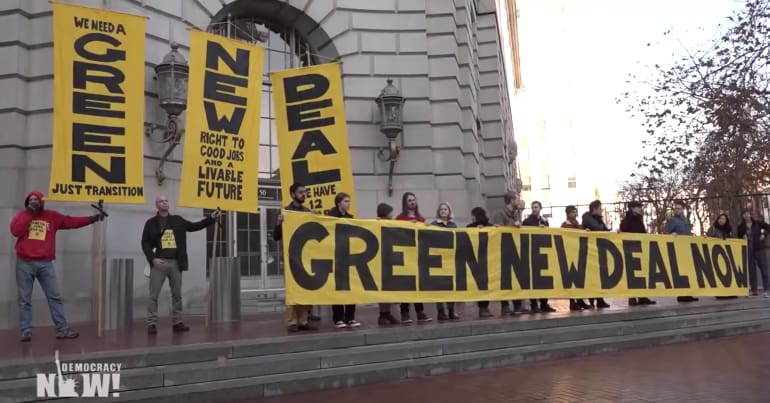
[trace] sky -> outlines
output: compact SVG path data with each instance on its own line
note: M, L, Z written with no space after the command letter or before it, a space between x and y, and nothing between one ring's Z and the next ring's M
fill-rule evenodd
M581 171L600 179L602 194L614 193L619 182L627 178L635 168L635 164L644 154L641 144L646 130L625 111L625 106L615 104L616 97L633 87L626 84L629 72L651 77L642 65L671 64L687 50L702 47L720 32L719 24L728 24L727 17L743 6L743 1L726 0L518 0L523 81L528 93L534 93L530 107L549 113L572 116L578 154L596 157L580 159ZM558 9L560 3L564 4L564 19L560 20ZM674 35L664 36L662 32L672 29Z

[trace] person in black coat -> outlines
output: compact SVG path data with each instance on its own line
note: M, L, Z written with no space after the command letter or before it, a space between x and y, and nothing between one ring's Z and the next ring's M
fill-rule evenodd
M344 328L349 327L353 328L358 327L362 324L355 320L355 313L356 307L353 303L348 305L332 305L333 317L333 321L337 328ZM351 198L349 194L341 192L336 195L334 200L335 206L326 213L329 216L340 218L346 218L350 219L354 218L349 212L351 202Z
M644 223L643 206L641 202L637 201L633 201L628 204L628 210L620 225L620 233L647 233L647 229ZM642 297L644 298L629 298L628 306L645 305L651 305L656 304L656 301L651 300L648 298Z
M747 265L749 272L749 276L750 292L751 296L758 296L758 284L756 270L759 269L763 287L764 296L768 296L768 292L770 292L770 283L767 268L762 255L764 253L762 244L763 236L770 236L770 225L763 221L753 218L751 210L747 209L743 211L741 223L737 227L738 238L746 239L748 243L748 258Z
M473 217L473 221L467 225L467 228L477 228L490 227L495 226L490 221L484 208L480 207L476 207L472 209L471 214ZM489 307L489 301L478 301L477 303L479 311L479 318L484 319L494 317L494 315L490 312Z
M603 221L602 210L602 204L600 200L595 200L589 204L589 211L583 214L582 219L582 225L584 229L591 231L609 231L609 229ZM611 306L602 298L590 298L589 302L592 308L608 308Z

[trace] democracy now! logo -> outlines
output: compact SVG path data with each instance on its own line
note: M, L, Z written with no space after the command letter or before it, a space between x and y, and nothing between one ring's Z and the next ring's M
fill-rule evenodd
M104 397L119 397L120 379L120 371L122 364L116 363L68 362L62 363L59 358L59 351L55 350L56 373L42 374L36 374L37 398L48 397Z

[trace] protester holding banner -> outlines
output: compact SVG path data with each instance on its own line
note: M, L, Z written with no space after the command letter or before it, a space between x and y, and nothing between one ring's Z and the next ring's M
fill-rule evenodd
M473 221L466 226L469 228L478 228L489 227L493 226L489 219L485 210L481 207L476 207L472 209L471 214L473 217ZM482 319L494 317L494 315L490 312L489 307L489 301L478 301L477 303L479 310L479 318L483 318Z
M420 214L417 199L415 194L411 192L405 192L402 196L402 208L401 212L396 218L395 220L425 223L425 218ZM433 319L429 317L424 313L424 305L421 303L414 303L414 306L418 322L428 322ZM409 303L403 303L400 305L401 319L402 324L412 323L409 312Z
M504 202L504 206L494 214L492 222L496 226L507 226L520 227L522 223L522 214L525 204L523 200L519 200L519 194L513 191L509 191L504 194L503 198ZM513 311L511 311L508 301L501 301L501 315L511 315L521 313L529 312L522 308L522 300L513 300Z
M763 290L763 296L767 297L770 290L770 282L768 278L768 273L766 265L762 255L763 251L762 239L764 230L764 236L770 235L770 225L753 217L750 209L745 209L742 214L742 219L738 226L737 231L738 238L743 238L747 240L748 244L748 256L747 265L749 272L750 296L758 296L758 284L756 272L758 269L762 280Z
M709 237L716 238L724 240L729 238L733 238L733 231L728 215L723 213L719 215L712 225L707 231L706 236ZM716 299L730 299L739 298L736 296L731 296L727 297L716 297Z
M288 325L288 331L292 332L318 330L316 328L308 324L309 311L310 307L305 305L293 305L287 307L286 314ZM293 183L290 187L291 202L283 208L284 210L306 212L312 212L304 204L307 194L306 188L303 184L297 183ZM282 228L283 215L279 215L277 219L277 223L273 231L273 237L275 241L282 241L283 237Z
M353 303L349 305L332 305L333 317L333 321L337 328L355 327L359 327L361 324L355 320L355 313L356 307ZM351 199L350 195L344 192L341 192L336 195L334 200L335 206L327 212L327 215L339 218L354 218L349 212L349 208L351 203Z
M548 220L541 215L542 209L542 204L538 201L533 201L531 204L531 214L523 221L522 225L535 227L546 228L550 227ZM546 313L556 312L557 311L548 304L548 299L530 299L531 312L535 313L539 312Z
M566 217L567 216L566 220L562 223L561 228L576 229L583 229L582 225L577 221L578 209L574 205L570 205L565 208ZM570 311L580 311L591 308L583 299L570 299Z
M48 302L50 314L56 328L56 339L71 339L79 337L79 333L69 328L65 315L53 263L56 257L56 234L57 230L77 229L104 219L105 215L101 213L88 217L72 217L44 208L44 195L38 191L32 191L26 197L24 203L25 208L14 216L10 224L10 232L16 239L15 250L17 255L16 268L16 276L19 310L19 323L22 342L30 342L32 335L32 313L31 302L35 278L39 282Z
M211 215L198 222L191 222L178 215L171 215L167 196L161 195L156 198L156 215L147 220L144 226L141 241L142 250L151 268L149 287L149 298L147 324L149 335L157 335L158 311L158 298L164 282L168 277L172 298L172 310L173 332L186 332L191 329L182 322L182 272L187 271L189 265L186 244L187 232L194 232L202 230L215 223L219 216L219 210L214 211Z
M595 200L589 204L589 211L583 214L582 219L582 226L589 231L609 231L609 229L603 220L602 209L602 204L600 200ZM608 308L611 306L602 298L590 298L589 301L591 308Z
M692 235L690 221L684 216L684 202L680 201L675 201L674 206L674 214L667 222L664 231L665 234L680 235ZM690 296L681 296L676 298L678 302L693 302L698 301L698 299Z
M431 225L447 228L457 228L456 223L452 219L452 212L451 205L447 202L443 202L439 204L436 214L437 219L432 222ZM447 302L445 303L437 303L437 320L441 321L450 320L459 320L460 318L455 312L455 302Z
M391 304L387 303L379 303L379 312L378 325L384 326L385 325L394 325L400 323L392 314L390 310ZM377 220L393 220L393 207L386 203L380 203L377 207Z
M620 232L635 233L640 233L645 234L647 231L642 210L643 206L641 202L637 201L631 201L628 205L628 210L620 224ZM629 298L628 302L629 306L644 305L653 305L657 302L645 297L640 298Z

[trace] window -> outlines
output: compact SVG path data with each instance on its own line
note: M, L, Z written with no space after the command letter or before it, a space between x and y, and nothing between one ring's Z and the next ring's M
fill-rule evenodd
M525 176L522 186L522 191L531 191L531 178L532 177L528 176L526 178Z
M568 188L573 189L577 187L576 184L576 176L572 176L568 178Z
M550 190L550 176L546 174L547 175L543 175L542 191L543 190Z

